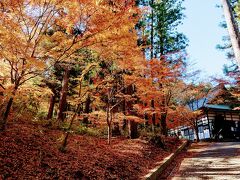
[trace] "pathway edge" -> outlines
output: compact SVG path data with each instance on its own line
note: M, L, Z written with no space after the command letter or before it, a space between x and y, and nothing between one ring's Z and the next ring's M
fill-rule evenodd
M149 180L156 180L157 178L166 168L174 159L184 148L188 146L189 142L190 141L186 141L181 145L180 145L174 153L172 153L161 161L158 166L153 169L151 169L149 173L142 178L142 179Z

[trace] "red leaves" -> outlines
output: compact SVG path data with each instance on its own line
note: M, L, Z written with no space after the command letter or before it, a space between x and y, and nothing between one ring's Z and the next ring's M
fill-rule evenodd
M12 125L10 124L6 132L0 134L0 178L6 178L29 179L35 178L42 179L51 179L55 178L66 179L82 178L91 179L122 179L137 178L147 173L147 171L155 166L155 162L159 161L171 152L166 152L149 144L145 141L141 140L131 140L120 138L112 140L112 146L107 145L107 143L105 139L74 135L73 134L70 138L68 150L65 154L58 151L58 143L57 139L61 136L61 131L53 130L48 130L41 127L37 127L37 125L17 124ZM176 144L177 143L168 143L170 149L174 149Z

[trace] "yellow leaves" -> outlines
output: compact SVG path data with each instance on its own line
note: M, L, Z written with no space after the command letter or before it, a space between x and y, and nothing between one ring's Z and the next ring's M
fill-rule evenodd
M202 114L202 111L200 110L195 110L197 111L193 111L194 116L196 116L196 117Z
M105 0L95 0L95 4L98 6L102 4L104 1Z
M74 0L70 1L56 0L36 0L23 4L24 0L18 3L13 3L6 1L6 6L12 10L5 14L1 14L0 25L0 44L3 48L0 52L0 58L3 58L9 62L4 73L8 78L12 77L16 83L16 78L20 77L26 81L30 76L43 71L48 63L52 65L55 62L64 61L68 62L75 58L76 51L85 48L92 49L98 54L99 58L103 58L113 62L121 69L130 69L131 71L143 69L139 66L143 61L143 56L136 42L137 36L134 27L138 17L132 15L139 10L133 5L134 0L128 1L127 3L120 0L115 2L111 6L107 1L101 0ZM97 64L90 64L85 69L82 76L77 80L82 81L83 76L93 68L97 67ZM76 27L76 32L72 30Z
M2 77L2 79L5 79L7 77L8 73L8 64L7 66L6 62L4 62L0 57L0 81Z
M45 62L43 61L41 61L37 59L32 57L28 57L26 61L27 61L26 65L24 67L23 65L23 70L27 70L25 69L31 70L35 70L33 69L38 70L43 70L46 66Z

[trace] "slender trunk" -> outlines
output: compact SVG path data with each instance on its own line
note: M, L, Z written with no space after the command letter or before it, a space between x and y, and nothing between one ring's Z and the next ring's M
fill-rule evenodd
M152 131L155 132L156 116L155 113L153 113L152 118ZM151 107L155 110L154 100L155 99L151 100Z
M67 130L67 133L66 133L62 142L62 144L59 148L60 151L64 152L66 151L67 143L68 138L70 133L69 130L70 130L77 115L78 113L80 116L79 112L81 108L81 101L80 101L76 108L76 110L74 114L71 119L70 124ZM82 87L82 82L80 82L80 86L79 90L78 97L81 97Z
M66 152L67 142L69 136L69 132L66 132L66 133L62 142L62 144L59 149L61 152Z
M108 90L107 97L107 101L106 114L107 112L106 116L107 116L106 118L108 119L106 119L108 127L108 143L110 146L111 142L111 127L112 117L111 113L112 113L110 109L110 102L111 94L110 90Z
M159 50L160 48L159 52L160 50L160 60L162 60L164 53L164 40L162 36L163 35L160 35L160 39L159 43L160 45Z
M110 113L109 103L107 106L107 118L108 132L108 143L110 146L111 142L111 113L110 115L111 111Z
M225 20L226 18L227 27L230 37L232 45L232 46L237 63L240 68L240 44L239 31L237 27L236 22L235 22L233 13L231 5L229 1L230 0L222 0L222 3L224 12Z
M144 124L146 128L149 124L148 120L148 116L147 113L144 113L144 117L145 123Z
M126 117L126 101L124 98L123 105L123 109L122 109L124 116L122 129L125 130L127 126L127 121L125 115Z
M88 95L86 100L84 112L85 114L89 114L90 113L90 109L91 99L90 95ZM88 124L88 117L84 117L83 122L83 123Z
M151 51L150 58L152 59L154 55L154 12L153 8L154 0L151 1L152 5L151 18Z
M198 128L197 121L196 119L194 129L195 129L196 137L198 139L196 139L198 143L200 141L199 136L198 132L199 134Z
M108 125L108 145L112 144L111 143L111 125Z
M53 116L54 107L56 99L56 96L53 94L50 99L50 103L47 117L47 120L52 118Z
M10 113L11 108L13 103L14 97L16 93L19 86L20 78L16 81L14 89L12 93L12 95L9 100L7 104L6 110L5 111L3 115L3 119L1 120L0 121L0 131L4 131L6 127L8 117Z
M63 79L62 86L61 95L59 104L58 117L57 119L63 121L64 119L64 111L66 110L67 104L67 100L68 86L70 71L67 67L65 70L65 71Z
M68 138L69 138L70 130L77 115L77 112L80 107L80 105L78 105L76 112L74 114L71 119L69 126L65 135L63 139L62 144L59 149L61 152L65 152L66 150Z
M10 98L7 104L6 110L3 115L3 118L0 122L0 131L4 131L6 127L7 120L10 113L11 108L13 103L13 97L10 97Z

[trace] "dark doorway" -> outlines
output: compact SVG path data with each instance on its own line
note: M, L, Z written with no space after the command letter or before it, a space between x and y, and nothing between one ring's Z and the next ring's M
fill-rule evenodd
M215 139L219 139L224 138L224 137L226 133L225 134L225 130L224 123L225 125L224 120L224 116L222 115L216 115L215 118L214 123L214 127L213 132Z
M224 120L224 116L222 115L217 115L215 116L214 125L214 129L213 133L216 139L225 138L234 138L234 134L231 128L234 127L235 127L234 121L230 121Z

